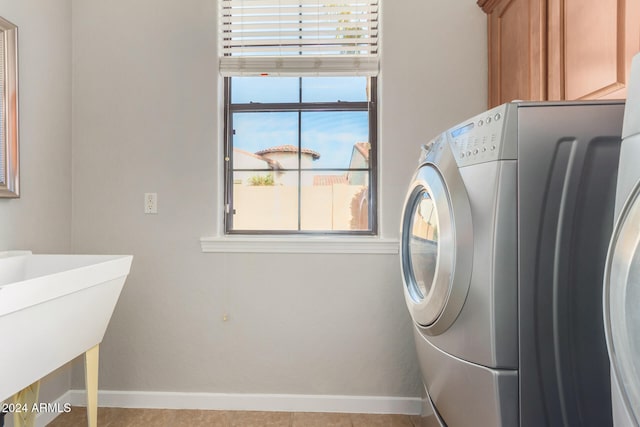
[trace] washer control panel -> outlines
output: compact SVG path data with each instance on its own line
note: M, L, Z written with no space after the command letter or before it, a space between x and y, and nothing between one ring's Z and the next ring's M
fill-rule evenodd
M505 123L507 103L479 115L450 129L446 134L459 167L496 160L500 158L502 136Z

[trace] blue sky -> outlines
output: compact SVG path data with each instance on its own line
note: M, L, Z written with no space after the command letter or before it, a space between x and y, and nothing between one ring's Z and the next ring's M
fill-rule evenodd
M320 153L320 158L313 165L319 168L348 168L354 143L368 141L368 112L304 112L302 116L302 147L311 149ZM260 113L235 113L233 119L235 132L234 147L254 152L274 146L289 144L297 147L298 121L298 114L294 112ZM286 78L245 77L234 79L232 102L237 103L262 102L298 102L299 94L299 78ZM346 78L304 78L302 91L303 101L315 102L350 101L367 101L365 77L348 77Z
M300 93L299 78L295 77L233 77L232 103L266 102L298 102ZM362 101L367 101L366 84L368 79L364 77L310 77L302 79L302 102L309 102Z

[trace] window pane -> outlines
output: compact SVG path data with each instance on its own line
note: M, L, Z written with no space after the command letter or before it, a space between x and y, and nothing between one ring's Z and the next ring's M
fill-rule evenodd
M302 172L301 203L301 229L306 231L317 230L347 231L352 230L369 230L368 217L368 185L367 172L345 172L332 173Z
M299 101L299 77L232 77L231 102L235 104L240 103L286 103Z
M310 163L308 167L315 168L335 168L368 167L369 157L368 112L307 112L302 114L302 140L303 154L305 149L310 149L318 155L317 159ZM357 162L359 166L350 166L353 162Z
M298 112L272 112L266 113L250 112L248 113L233 113L233 120L233 169L298 169Z
M289 178L296 178L277 181L274 172L267 173L261 172L235 172L233 176L233 229L238 230L298 230L298 196L297 173L291 172Z
M310 77L308 78L302 78L302 101L305 102L365 102L369 100L368 91L367 77Z

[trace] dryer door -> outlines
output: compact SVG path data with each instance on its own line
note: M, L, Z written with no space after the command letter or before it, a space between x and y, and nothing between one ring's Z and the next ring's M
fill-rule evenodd
M471 216L468 197L457 167L451 155L450 161L423 164L416 173L406 199L403 215L401 253L401 264L404 283L405 298L412 317L428 334L435 335L442 333L454 322L463 306L469 287L473 246L471 228Z
M623 208L614 232L609 250L604 288L604 317L609 353L615 377L619 386L623 402L623 409L627 413L614 415L617 419L632 419L635 425L640 425L640 227L640 183L638 183Z

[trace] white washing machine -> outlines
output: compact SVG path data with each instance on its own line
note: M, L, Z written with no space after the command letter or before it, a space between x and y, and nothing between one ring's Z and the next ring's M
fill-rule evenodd
M624 102L533 103L510 103L495 108L455 126L426 145L406 198L401 229L401 264L406 302L414 322L415 341L426 392L434 414L424 419L425 424L454 427L479 426L606 426L611 424L609 364L602 320L602 282L608 244L613 225L613 210Z
M617 220L610 247L605 278L604 301L604 318L607 335L607 341L612 368L612 389L614 425L617 427L640 426L640 55L636 55L633 62L624 120L615 212Z

